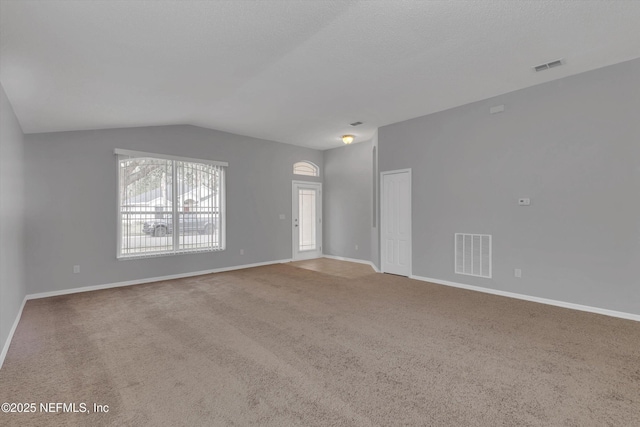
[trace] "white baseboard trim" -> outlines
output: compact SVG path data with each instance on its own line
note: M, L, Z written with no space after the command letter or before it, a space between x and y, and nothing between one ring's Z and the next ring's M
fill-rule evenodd
M26 295L26 300L30 300L70 294L77 293L135 285L169 280L209 274L243 269L290 262L290 259L279 260L234 266L179 274L133 280L120 282L76 288L47 292Z
M469 285L443 280L411 275L410 278L431 283L459 288L469 290L507 297L565 308L593 313L630 320L640 321L640 315L583 305L561 301L538 297L498 290L476 286Z
M7 338L0 354L0 370L2 367L6 356L14 334L17 327L21 318L22 313L28 297L25 296L20 307L15 320L10 330Z
M344 261L352 262L356 263L365 264L371 266L375 272L380 272L376 266L371 261L356 259L350 258L331 255L323 254L322 256L325 258Z

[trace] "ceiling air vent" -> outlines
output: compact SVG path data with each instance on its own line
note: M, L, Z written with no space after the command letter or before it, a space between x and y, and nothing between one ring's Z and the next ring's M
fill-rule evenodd
M354 127L363 124L363 122L359 121L354 122L349 124Z
M562 58L558 60L552 61L548 63L538 65L533 67L536 72L539 72L545 70L563 65Z
M562 61L560 60L555 60L557 61L553 61L547 64L549 69L550 68L556 67L562 65Z

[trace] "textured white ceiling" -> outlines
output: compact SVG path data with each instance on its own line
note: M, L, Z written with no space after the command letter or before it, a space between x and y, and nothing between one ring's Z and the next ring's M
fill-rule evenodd
M596 68L640 57L640 1L338 1L133 1L1 0L0 45L0 80L26 133L168 124L192 124L282 142L322 149L339 146L342 133L354 133L359 141L369 138L376 127L442 110ZM564 57L567 65L536 74L531 66ZM357 120L366 123L355 129L348 124Z

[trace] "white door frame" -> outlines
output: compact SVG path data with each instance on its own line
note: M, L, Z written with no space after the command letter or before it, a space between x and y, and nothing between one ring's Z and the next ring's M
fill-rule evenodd
M409 196L408 200L409 204L409 264L409 273L408 277L412 277L412 202L412 171L410 167L406 169L402 169L389 171L380 172L379 198L380 202L380 260L380 269L381 273L384 273L384 261L386 253L386 245L383 244L382 240L385 234L385 217L384 208L386 201L383 189L384 177L386 175L391 175L401 173L408 173L409 179Z
M320 182L294 180L292 183L292 215L291 219L292 239L292 259L297 260L310 259L322 257L322 237L323 233L322 216L322 183ZM313 188L317 190L316 209L316 218L317 222L316 231L316 250L300 252L298 251L299 243L299 228L296 221L299 214L299 206L297 202L297 191L299 187Z

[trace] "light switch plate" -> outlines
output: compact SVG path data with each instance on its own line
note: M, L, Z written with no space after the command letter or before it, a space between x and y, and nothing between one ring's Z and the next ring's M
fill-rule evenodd
M530 198L521 198L519 199L518 200L518 204L521 206L530 206L531 202Z

